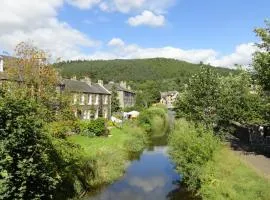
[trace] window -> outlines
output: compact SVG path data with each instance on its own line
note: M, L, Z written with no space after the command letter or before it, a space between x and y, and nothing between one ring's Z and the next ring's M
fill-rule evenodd
M95 104L98 105L99 103L99 95L97 93L96 97L96 101Z
M85 101L85 95L83 93L81 96L81 100L80 104L83 105L84 105Z
M106 94L104 97L104 104L107 104L108 102L108 96Z
M88 104L91 105L92 103L92 94L89 94L88 97Z
M73 104L76 104L77 102L77 94L74 94L73 97Z

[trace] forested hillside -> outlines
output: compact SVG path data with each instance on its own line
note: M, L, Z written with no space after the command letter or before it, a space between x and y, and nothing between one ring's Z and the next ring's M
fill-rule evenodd
M55 64L56 67L60 69L63 76L68 77L75 75L80 76L78 77L88 75L94 80L98 79L102 79L105 81L119 81L123 80L136 81L155 80L168 79L181 79L181 82L187 79L192 74L197 73L201 64L194 64L182 61L172 59L158 58L152 59L145 59L123 60L112 60L104 61L100 60L96 61L71 61L63 62ZM222 74L228 74L231 70L224 68L213 68Z

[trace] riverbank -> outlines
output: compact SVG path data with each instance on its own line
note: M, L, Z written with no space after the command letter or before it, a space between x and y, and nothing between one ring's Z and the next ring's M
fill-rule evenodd
M170 156L176 164L177 171L183 175L183 179L189 188L198 194L202 199L213 200L217 199L246 200L251 199L268 200L270 196L269 186L270 188L270 182L245 163L233 152L210 131L201 126L196 127L192 124L183 120L176 121L175 129L170 136Z
M136 153L142 151L145 146L145 135L144 131L135 125L131 123L126 123L122 129L118 128L112 128L109 137L90 137L79 135L75 135L68 138L69 141L75 144L80 145L84 153L85 158L92 163L93 173L93 177L88 181L88 185L92 188L97 188L105 184L109 184L116 180L122 176L128 164L129 159L131 153ZM129 140L133 140L133 144L130 144Z

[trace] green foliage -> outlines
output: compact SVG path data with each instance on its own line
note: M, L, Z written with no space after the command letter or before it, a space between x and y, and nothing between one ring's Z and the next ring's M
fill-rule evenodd
M184 93L180 96L179 101L176 105L177 117L184 117L189 120L194 120L192 121L198 122L202 121L207 124L211 124L216 121L216 108L217 106L221 88L220 85L220 76L209 68L205 68L203 67L198 74L193 75L189 81L189 83Z
M52 156L53 148L51 143L44 133L42 127L42 122L38 117L38 105L34 102L30 100L21 99L5 96L5 98L0 97L0 164L0 199L52 199L55 190L61 178L57 174L53 163Z
M229 199L234 200L268 200L270 195L269 186L270 188L270 182L256 172L249 166L244 163L232 152L224 147L215 152L212 160L209 161L205 166L203 171L200 175L201 183L201 187L199 191L200 196L204 199L210 200L214 200L218 199L223 200Z
M76 131L76 125L75 121L71 121L72 120L68 121L57 121L49 123L46 128L47 128L47 130L53 137L60 138L64 138L68 135L73 132L74 134Z
M175 79L175 82L178 82L184 79L187 79L192 74L196 73L199 69L200 64L194 64L182 61L172 59L158 58L152 59L145 59L123 60L112 60L106 61L102 60L92 61L71 61L63 62L55 64L55 67L62 70L62 74L68 77L72 77L73 75L82 76L88 75L95 80L102 79L106 81L113 81L119 82L123 80L135 81L135 82L139 81L140 82L148 80L152 80ZM228 74L231 70L224 68L212 68L216 71L218 71L223 74Z
M223 78L220 83L220 88L221 88L217 106L216 109L216 113L219 122L223 122L236 121L242 123L256 123L261 124L265 123L264 115L265 109L265 99L261 97L261 93L258 89L252 91L250 87L251 79L251 75L247 72L243 71L236 75L231 75Z
M147 109L146 109L140 113L138 120L139 125L143 127L148 133L154 133L155 131L159 133L165 133L169 128L168 121L168 117L166 112L167 111L162 108L158 107L151 107Z
M136 125L128 125L124 126L123 131L129 136L126 140L124 144L124 146L128 151L130 154L142 152L145 147L147 142L147 135L144 130Z
M112 113L116 113L116 112L120 111L120 103L118 97L118 95L115 85L112 87L111 98L111 111Z
M207 162L213 159L214 152L220 148L220 141L212 134L214 133L210 131L203 126L199 124L196 128L194 124L193 124L183 120L178 120L175 125L175 129L171 132L169 143L169 154L173 160L176 165L176 169L179 173L183 175L183 179L186 184L190 190L197 191L201 186L202 181L200 176L204 169Z
M199 123L204 122L208 127L212 127L215 124L226 125L231 121L237 121L241 123L264 123L265 101L260 95L260 90L258 89L252 91L250 87L251 83L251 74L244 71L240 71L236 74L225 77L221 77L209 69L202 68L199 74L193 76L190 80L185 92L181 94L176 106L177 117L184 117L189 120Z
M106 120L103 118L97 118L99 119L88 121L83 121L83 120L78 122L79 124L80 133L83 135L92 137L95 136L103 136L107 135L107 133Z
M262 86L264 90L270 91L270 42L270 22L266 20L266 27L264 28L259 28L255 29L255 31L257 35L261 40L256 46L260 49L254 54L253 61L253 66L256 72L256 76L258 83Z

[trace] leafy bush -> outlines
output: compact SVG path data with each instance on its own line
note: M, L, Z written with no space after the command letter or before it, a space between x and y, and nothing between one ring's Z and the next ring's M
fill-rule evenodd
M168 117L166 112L167 111L162 108L156 107L152 107L148 109L147 109L140 113L138 120L139 124L140 125L149 133L154 133L154 131L157 131L157 126L158 127L161 129L158 129L159 132L166 132L169 128L168 121ZM161 119L163 120L160 120Z
M176 165L176 168L179 173L183 175L184 182L188 185L189 189L195 191L200 188L201 184L200 174L203 173L204 168L208 161L212 160L214 152L220 147L220 142L218 138L214 136L212 132L200 125L196 128L193 123L189 123L183 120L178 120L175 126L175 130L171 133L169 143L169 153Z
M141 128L135 125L131 125L133 126L125 126L123 129L124 133L129 135L128 140L127 138L124 144L125 148L129 151L130 154L135 153L141 152L144 148L147 142L147 137L145 131Z
M72 132L76 132L76 123L73 121L55 121L57 122L52 122L47 125L47 129L50 134L55 137L60 138L64 138L69 134Z
M98 119L90 121L80 121L79 124L80 133L83 135L90 136L90 137L97 136L104 136L108 134L108 133L106 125L106 120L103 118L98 118Z
M54 150L51 142L43 131L42 122L38 117L38 105L34 102L30 100L11 98L13 97L6 97L0 99L0 169L0 199L52 199L56 188L59 182L61 177L58 176L53 163L52 157Z

